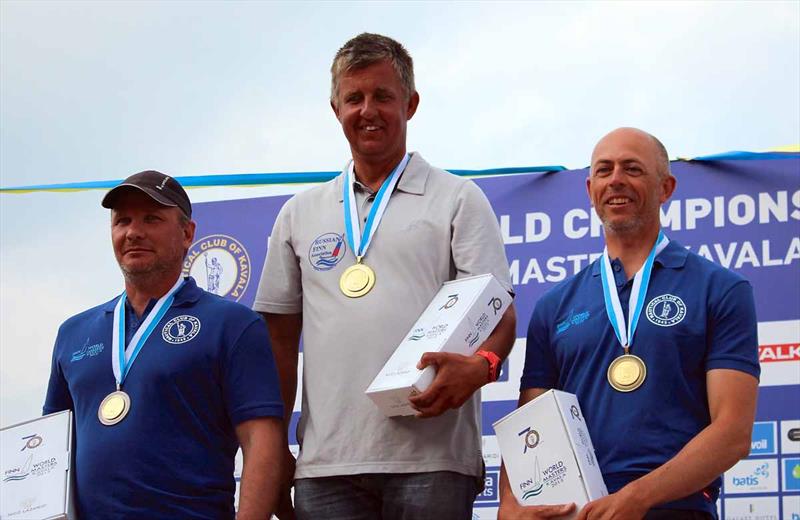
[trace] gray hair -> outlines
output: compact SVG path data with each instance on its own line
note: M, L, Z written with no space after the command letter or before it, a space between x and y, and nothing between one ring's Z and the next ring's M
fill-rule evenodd
M387 61L392 65L405 89L406 99L410 98L415 91L413 64L412 58L402 44L386 36L370 33L362 33L345 43L336 54L331 67L332 82L331 87L331 102L335 104L338 94L339 78L344 73L365 68L378 62Z

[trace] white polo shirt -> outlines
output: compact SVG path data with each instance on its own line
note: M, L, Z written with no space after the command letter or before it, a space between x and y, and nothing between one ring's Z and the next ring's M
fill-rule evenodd
M497 220L485 195L473 182L430 166L418 153L412 153L363 261L377 273L375 287L362 298L347 298L339 289L339 277L356 260L344 237L343 176L296 195L285 204L275 222L254 306L260 312L283 314L303 313L304 368L302 382L302 410L297 435L301 448L297 464L296 479L350 474L452 471L469 475L482 474L480 400L479 391L458 410L451 410L436 418L385 417L364 392L444 281L491 272L511 292L508 265ZM356 182L356 203L362 228L375 194Z

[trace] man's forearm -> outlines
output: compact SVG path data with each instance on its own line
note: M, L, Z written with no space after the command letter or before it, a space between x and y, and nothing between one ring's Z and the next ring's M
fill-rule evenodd
M709 373L708 385L711 416L711 424L694 437L686 446L671 459L647 475L631 483L621 490L646 502L650 507L685 497L701 490L749 453L752 427L754 417L758 382L753 376L733 371L717 370Z
M741 449L730 444L729 434L719 425L712 424L702 431L694 438L674 457L652 472L626 486L628 493L647 503L648 508L688 496L701 490L746 455Z
M241 479L237 520L263 520L270 517L277 508L284 465L283 453L286 443L283 426L278 418L271 419L258 419L258 428L250 431L241 441L243 453L243 467Z
M299 355L299 343L302 326L302 314L282 315L267 313L262 313L267 323L279 380L281 394L284 405L284 422L287 432L292 418L297 388L297 371Z

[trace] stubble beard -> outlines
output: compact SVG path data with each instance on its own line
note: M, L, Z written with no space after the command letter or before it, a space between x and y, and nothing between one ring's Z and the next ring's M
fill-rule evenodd
M612 233L620 235L633 234L640 230L644 227L644 220L639 216L634 216L627 219L615 221L607 218L601 219L605 230Z
M167 258L158 259L148 265L132 267L119 263L119 266L124 277L127 282L133 285L148 285L151 283L159 281L165 274L173 271L181 266L183 258L177 253Z

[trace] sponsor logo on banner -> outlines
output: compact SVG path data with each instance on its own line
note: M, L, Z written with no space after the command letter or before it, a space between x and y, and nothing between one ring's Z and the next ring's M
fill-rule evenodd
M162 329L162 339L168 343L177 345L185 343L196 337L199 332L201 327L201 323L198 318L188 315L181 315L170 320Z
M499 503L499 471L486 471L484 479L484 489L475 499L475 503L485 503L489 502L494 503Z
M316 271L328 271L334 268L344 258L347 247L343 236L332 232L319 235L311 244L309 248L308 257L309 262Z
M86 341L83 347L73 352L70 362L80 361L87 357L93 357L98 355L104 350L104 346L103 342L90 345L90 339L87 337Z
M788 454L800 454L800 420L792 420L788 421L781 421L780 426L781 453L785 455Z
M752 497L750 498L735 498L725 499L725 520L779 520L779 506L778 497Z
M213 234L201 238L191 245L183 264L183 276L193 276L198 286L209 292L238 302L244 294L249 284L251 272L251 264L249 254L240 241L230 236L221 234Z
M754 460L743 460L739 462L732 468L724 474L725 495L747 493L766 493L778 491L778 472L777 459L760 459Z
M653 298L646 307L646 315L649 321L654 324L663 327L668 327L673 326L679 323L684 319L687 310L686 306L680 297L669 294L664 294Z
M800 343L787 343L789 344L766 345L759 346L759 360L761 363L790 361L800 361Z
M497 439L494 435L484 435L482 438L482 452L484 463L487 468L498 468L501 464L501 456Z
M783 459L783 491L800 491L800 458L791 458L789 459Z
M772 455L776 453L776 422L758 422L754 423L752 433L750 455Z
M800 495L785 495L782 499L782 504L783 518L789 520L800 520Z

